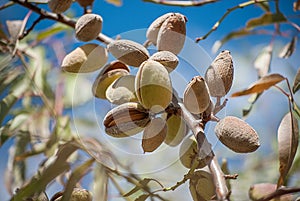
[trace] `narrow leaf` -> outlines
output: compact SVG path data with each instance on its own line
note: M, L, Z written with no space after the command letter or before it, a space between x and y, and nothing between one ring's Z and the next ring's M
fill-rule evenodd
M293 89L293 93L296 93L300 88L300 68L299 68L296 75L294 79Z
M146 152L152 152L155 150L162 144L166 137L167 132L167 128L166 121L161 118L154 118L156 119L152 119L149 125L144 129L142 143L142 147L145 153Z
M257 4L261 9L262 7L262 11L263 10L266 12L270 12L270 9L269 2L261 2Z
M28 2L33 3L41 4L45 4L48 3L49 0L28 0Z
M255 31L251 31L243 28L244 29L236 30L238 31L233 31L228 34L220 40L216 41L213 46L212 48L212 52L215 53L227 42L232 39L249 35L257 33Z
M93 196L94 200L101 201L107 201L108 199L108 176L102 164L98 163L97 164L94 169L93 190Z
M293 9L295 12L300 10L300 0L298 0L294 2L293 5Z
M282 75L278 74L270 74L261 78L252 84L249 88L232 94L231 97L236 97L250 94L255 93L260 93L266 90L280 82L285 79Z
M291 41L284 46L281 50L278 55L279 58L283 58L285 59L290 57L294 52L296 48L297 38L297 36L294 36Z
M18 190L16 194L10 199L10 201L21 200L25 197L28 197L36 193L43 191L49 183L59 175L64 172L70 168L70 164L66 161L72 153L78 149L78 145L73 141L71 141L62 145L61 145L55 156L54 156L50 158L44 163L45 167L35 175L32 178L28 183Z
M135 201L145 201L149 196L149 194L144 194L140 195L137 199L136 197Z
M152 180L150 179L146 178L142 180L137 184L139 185L137 185L131 190L127 193L123 195L123 197L127 197L130 196L143 188L147 186L147 184Z
M36 41L41 41L47 38L59 33L63 31L70 30L71 30L68 26L57 23L52 26L46 29L39 32L36 39L38 40Z
M290 169L294 159L297 149L298 145L299 131L298 123L297 119L292 115L294 114L289 112L282 119L278 129L278 140L279 158L279 162L280 168L279 166L280 177L279 177L277 185L278 187L284 184L285 179Z
M244 108L242 111L243 117L246 117L251 111L254 105L261 95L263 93L256 93L252 95L248 100L249 104L250 102L250 106L247 107L249 108Z
M254 62L254 66L255 68L258 72L258 76L259 78L263 77L267 75L269 71L272 57L272 53L273 49L272 45L268 45L260 51L259 55L257 57Z
M112 4L116 6L121 6L122 4L122 0L106 0L106 2Z
M246 28L251 29L252 29L258 26L270 25L271 24L285 22L287 21L286 17L281 13L266 13L261 16L257 18L250 19L246 24Z
M7 20L6 23L8 30L9 33L13 42L17 41L20 34L21 34L23 22L22 20Z
M93 164L95 160L93 158L88 160L79 166L77 167L73 170L71 175L68 181L64 190L63 197L62 195L61 201L66 201L70 200L70 198L72 194L73 190L76 186L77 182L87 173L89 169Z

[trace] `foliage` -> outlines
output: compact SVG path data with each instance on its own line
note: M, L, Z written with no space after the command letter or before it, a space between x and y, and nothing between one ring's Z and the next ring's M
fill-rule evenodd
M64 14L71 7L62 1L51 0L51 8L44 5L49 1L37 0L26 1L20 0L11 0L0 7L2 11L12 6L21 6L31 11L22 20L9 20L0 25L0 124L0 148L11 143L5 176L6 187L11 196L10 200L73 200L76 196L82 200L90 200L92 195L94 200L108 200L111 189L117 191L119 197L125 200L168 200L165 196L167 192L172 192L188 182L192 200L225 200L236 199L231 194L232 180L239 184L238 174L231 174L225 160L221 165L206 136L205 127L209 122L217 124L217 136L224 145L236 152L253 152L260 146L256 131L241 119L234 120L224 126L220 126L222 121L216 115L226 107L227 100L226 96L232 86L233 78L233 59L229 51L221 51L208 68L203 76L195 76L187 86L184 94L179 94L172 86L173 81L170 76L180 62L179 55L185 41L187 17L179 13L169 13L153 20L146 33L148 39L143 45L130 40L115 40L101 33L102 25L102 17L98 18L98 29L94 23L94 18L80 18L96 9L94 1L78 1L71 4L80 4L84 12L79 19ZM286 76L279 72L271 72L276 37L285 36L291 40L279 52L278 57L287 62L294 52L297 45L297 35L300 31L300 27L280 11L279 0L250 0L228 9L206 34L195 39L196 43L207 39L222 23L227 16L235 10L251 6L260 6L264 11L263 15L249 19L242 29L233 30L215 43L212 49L215 53L226 43L240 37L270 34L274 36L270 44L259 52L254 63L258 79L246 89L240 89L229 96L233 98L253 94L249 101L250 107L242 109L244 117L251 114L253 107L267 90L274 88L287 99L286 115L279 121L277 142L279 170L268 183L246 184L249 190L249 198L253 200L269 200L276 198L283 200L294 200L300 188L296 186L290 186L290 179L299 173L300 157L297 153L299 134L298 122L300 118L299 100L295 99L300 87L300 70L292 77ZM85 119L75 119L68 113L92 100L93 96L101 99L104 105L108 102L115 104L113 109L103 115L106 134L115 137L122 142L124 138L142 133L141 146L144 152L155 152L164 144L171 147L181 146L179 161L184 161L183 165L189 169L176 184L166 187L163 182L146 174L142 175L127 164L102 141L76 130L76 123L86 125L91 131L97 124ZM61 52L58 40L70 38L70 33L78 33L79 26L85 33L93 29L93 34L84 35L95 42L92 49L77 48L67 55ZM173 0L167 1L145 0L145 1L168 6L198 6L200 11L205 4L219 4L214 0L190 1ZM58 45L55 53L64 69L56 69L54 59L46 56L49 50L44 43L46 40ZM264 173L265 169L264 165L254 161L240 176ZM38 158L38 167L34 174L28 176L28 171L31 167L27 162L33 158ZM51 20L55 23L43 30L36 31L36 26L46 20ZM47 194L47 190L56 183L62 190L52 195ZM93 75L83 74L101 69L93 84L89 81ZM106 0L106 2L118 6L122 6L121 0ZM39 16L30 26L28 22L33 12ZM150 56L149 46L156 48L156 57ZM299 11L299 0L293 4L295 12ZM241 146L255 145L255 148L241 150ZM114 62L108 63L108 53L115 58ZM83 179L89 179L90 186L84 186ZM194 135L193 140L187 135L190 130ZM74 94L75 85L82 88ZM131 76L130 83L123 78ZM296 35L288 30L294 28ZM288 28L280 28L284 23ZM134 70L136 66L138 70L134 76Z

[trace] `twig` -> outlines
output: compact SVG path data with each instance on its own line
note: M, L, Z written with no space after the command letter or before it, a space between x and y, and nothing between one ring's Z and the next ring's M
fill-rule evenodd
M226 185L226 181L223 173L218 163L217 159L212 150L211 145L207 140L204 133L204 125L200 123L196 120L192 114L188 112L188 111L182 103L178 103L181 109L181 114L183 118L189 127L193 132L197 141L199 152L199 157L203 159L209 157L211 160L208 161L208 166L213 176L213 179L215 184L217 197L219 201L228 201L229 192L227 187Z
M300 187L281 187L279 188L274 192L262 198L257 200L258 201L268 201L274 198L279 197L283 195L289 194L292 193L300 192Z
M238 175L239 174L235 174L231 175L224 175L225 179L235 179L233 180L237 179Z
M44 20L44 16L40 15L33 23L28 29L23 32L23 34L22 34L18 37L19 39L20 40L27 36L34 28L43 18Z
M76 22L73 20L64 15L60 14L56 14L51 12L49 12L34 5L30 3L25 0L11 0L14 2L18 4L31 10L36 13L37 13L47 19L53 20L61 23L73 28L74 30ZM112 43L113 39L101 33L98 35L97 40L106 44Z
M225 13L213 26L210 31L203 36L201 37L196 38L196 42L198 42L205 39L213 32L217 30L217 29L223 21L227 16L228 15L233 11L237 9L240 9L257 3L268 2L268 0L252 0L239 4L238 5L228 9Z
M171 6L180 6L184 7L197 6L202 6L206 4L217 2L219 0L193 0L189 1L173 0L142 0L145 2L149 2L159 4Z

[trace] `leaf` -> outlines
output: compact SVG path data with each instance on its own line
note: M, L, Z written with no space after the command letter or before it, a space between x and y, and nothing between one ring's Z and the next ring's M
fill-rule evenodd
M70 141L70 142L64 144L60 146L56 154L48 159L44 164L43 168L35 175L32 178L28 183L18 190L10 200L11 201L19 200L23 200L24 197L28 197L34 194L35 193L42 192L51 181L64 172L70 168L70 164L66 161L73 152L74 152L79 148L78 144L74 141Z
M278 140L279 158L279 162L280 168L279 166L280 177L279 177L277 185L278 187L284 184L284 181L292 165L297 149L298 145L299 133L298 121L297 120L293 115L293 113L289 112L282 119L278 129Z
M286 17L281 13L266 13L261 16L257 18L253 18L249 20L246 24L246 28L248 29L252 29L258 26L270 25L271 24L285 22L287 21Z
M294 52L296 48L297 38L297 36L294 36L291 41L282 48L278 55L279 58L283 58L285 59L290 57Z
M94 171L93 187L93 199L96 200L100 201L103 200L108 200L108 176L103 165L99 163L97 163L95 167L93 173Z
M220 40L216 41L213 46L212 48L212 52L215 53L219 50L222 45L232 39L240 37L249 35L257 33L255 31L251 31L244 28L236 31L233 31L228 34Z
M255 68L258 72L258 76L259 78L263 77L267 75L269 71L271 62L273 49L272 45L268 45L262 49L257 57L254 62L254 66Z
M76 186L77 182L86 174L88 173L89 169L93 164L95 160L92 158L77 167L73 170L71 175L68 181L64 190L64 192L62 196L61 201L68 200L70 200L70 198L72 194L73 190Z
M116 6L121 6L122 4L122 0L106 0L106 2L112 4Z
M251 105L247 108L244 108L242 111L243 117L246 117L251 111L256 101L258 100L262 93L256 93L252 95L248 100L248 101L250 104Z
M263 10L266 12L270 12L270 9L269 2L261 2L257 4L261 9L262 7L262 11Z
M93 98L93 95L91 90L81 90L84 89L90 89L92 88L92 84L88 78L82 75L78 76L77 74L63 73L64 81L64 91L63 102L65 107L68 108L75 107L81 105L85 103ZM80 91L80 93L77 92Z
M140 190L148 186L146 185L153 179L145 178L143 180L139 181L138 185L137 185L131 190L127 193L123 195L123 197L127 197L130 196Z
M294 2L293 5L293 9L295 12L299 10L300 10L300 0L298 0Z
M145 201L149 196L149 194L144 194L140 195L137 199L136 197L135 201Z
M142 146L144 152L152 152L155 150L162 144L166 137L167 131L167 127L166 122L164 119L160 118L155 118L151 120L150 124L146 126L143 133Z
M6 23L8 30L8 31L13 42L16 42L17 41L19 36L22 32L23 31L22 29L23 21L21 20L7 20Z
M231 97L234 97L246 95L254 93L260 93L266 90L280 82L286 78L279 74L270 74L261 78L252 84L249 88L232 94Z
M294 79L293 89L293 93L296 93L300 88L300 68L299 68L296 75Z
M57 23L48 28L39 32L36 38L37 41L41 41L47 38L59 33L63 31L70 30L72 29L68 27L68 26L60 24L61 23Z

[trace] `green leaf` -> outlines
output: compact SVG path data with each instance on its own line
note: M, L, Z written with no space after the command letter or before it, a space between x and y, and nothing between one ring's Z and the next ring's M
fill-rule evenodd
M70 168L70 164L66 161L72 153L76 151L79 147L79 146L75 141L71 141L69 142L64 144L60 146L55 156L49 158L44 164L44 166L41 171L40 171L35 175L32 178L28 183L18 190L16 194L10 199L10 201L23 200L24 197L29 197L35 193L38 193L43 191L50 182L56 178L56 177L64 172Z
M89 171L89 169L93 164L95 160L93 158L88 160L79 166L74 169L68 181L64 190L63 197L62 195L61 201L69 201L73 191L74 187L76 187L77 182Z
M140 195L137 199L136 197L135 201L145 201L149 196L149 194L144 194Z
M260 2L256 4L261 8L263 9L261 10L264 10L266 12L270 12L270 9L269 2Z
M279 58L283 58L285 59L290 57L294 52L296 48L297 38L297 36L294 36L291 41L282 48L278 55Z
M70 27L69 27L65 25L60 24L62 23L58 23L54 24L54 25L50 27L45 30L39 32L36 39L37 41L41 41L47 38L64 31L69 30L70 30Z
M300 88L300 68L299 68L296 75L295 75L293 87L293 93L296 93Z
M108 200L108 176L102 164L98 163L97 163L94 169L93 190L93 196L94 200Z
M252 29L257 27L260 26L270 25L271 24L285 22L287 21L286 17L281 13L266 13L261 16L262 17L254 18L250 19L246 24L246 28L248 29Z
M248 30L244 28L236 31L233 31L228 34L220 40L216 41L213 46L212 48L212 52L216 53L220 48L223 45L230 40L236 38L245 36L249 35L256 34L256 31L254 31Z
M153 179L145 178L139 182L138 185L137 185L131 190L127 193L123 195L123 197L127 197L135 193L141 189L147 186L147 184Z
M254 105L259 98L262 94L263 93L256 93L252 95L248 100L248 101L250 104L251 105L247 107L249 108L244 108L242 111L243 117L246 117L251 111Z

